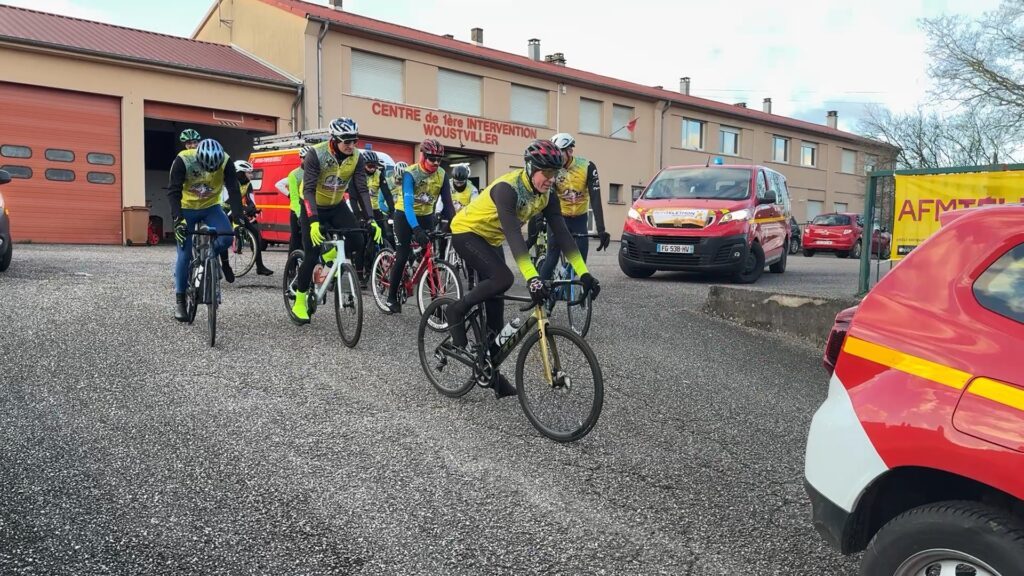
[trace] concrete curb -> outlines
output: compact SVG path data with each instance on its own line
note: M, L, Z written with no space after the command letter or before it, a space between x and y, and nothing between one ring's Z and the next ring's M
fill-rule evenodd
M858 304L859 300L853 297L843 298L819 297L780 293L718 285L712 285L709 290L704 310L708 314L726 319L748 327L794 336L823 347L838 311Z

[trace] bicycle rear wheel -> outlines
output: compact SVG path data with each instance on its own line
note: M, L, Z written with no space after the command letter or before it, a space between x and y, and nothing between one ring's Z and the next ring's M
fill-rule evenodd
M442 345L450 345L451 337L447 330L439 331L429 326L429 320L436 315L443 315L447 306L456 301L450 298L438 298L428 305L420 320L417 335L417 345L421 366L431 384L443 395L454 398L461 397L470 391L477 382L478 372L475 366L468 365L459 359L446 353ZM482 340L480 324L474 320L467 319L467 327L468 349L478 355L483 353L484 349L480 344Z
M603 378L596 357L586 341L571 331L550 325L545 329L548 364L551 370L551 384L546 376L539 330L533 332L525 340L516 362L516 385L521 406L528 420L543 435L558 442L571 442L581 439L589 433L597 422L603 406Z
M236 278L241 277L248 273L253 268L256 258L257 240L252 231L243 227L236 230L232 246L229 250L232 270Z
M431 302L442 297L458 300L462 297L462 290L461 279L453 267L445 261L435 261L420 278L417 289L417 301L421 316ZM447 330L447 321L439 311L435 316L429 317L429 326L435 330Z
M588 334L591 323L592 315L592 306L591 295L587 294L578 305L572 303L579 298L583 287L576 285L562 286L562 289L567 296L566 302L568 319L569 325L573 332L583 338Z
M344 262L341 267L334 285L334 303L336 320L340 336L343 342L347 347L352 348L358 343L361 333L363 318L362 300L357 273L352 265Z
M304 252L301 250L294 250L289 254L284 271L282 281L282 292L285 309L290 320L297 322L292 315L292 310L295 300L295 286L298 274L304 258Z
M389 311L386 305L387 294L390 284L390 272L394 263L395 257L395 250L388 248L382 248L378 253L373 263L371 270L371 286L376 306L382 311L387 312Z
M217 290L219 282L220 270L220 261L214 258L208 261L206 273L206 283L207 314L209 338L209 346L214 347L216 339L216 327L217 309L219 304Z

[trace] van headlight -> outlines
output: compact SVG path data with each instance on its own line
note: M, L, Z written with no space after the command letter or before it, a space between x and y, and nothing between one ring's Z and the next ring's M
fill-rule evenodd
M751 212L748 208L730 212L723 215L720 221L720 224L724 224L735 221L745 221L750 219Z
M638 221L642 221L642 217L640 213L636 209L631 207L627 213L627 217Z

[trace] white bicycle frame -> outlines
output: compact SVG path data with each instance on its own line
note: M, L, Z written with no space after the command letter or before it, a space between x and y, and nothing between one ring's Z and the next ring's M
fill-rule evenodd
M321 246L321 251L323 251L323 245L332 245L337 252L337 255L328 273L328 280L315 289L314 293L317 300L322 304L326 304L327 293L334 282L339 279L341 269L344 264L349 262L345 249L345 242L343 234L336 240L325 240Z

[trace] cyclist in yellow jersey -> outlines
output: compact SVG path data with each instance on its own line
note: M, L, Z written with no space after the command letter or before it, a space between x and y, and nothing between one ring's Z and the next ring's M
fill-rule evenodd
M197 148L199 143L202 139L198 131L191 129L185 129L180 134L179 139L186 149L193 149Z
M231 222L220 205L221 189L226 186L233 219L240 219L242 214L241 196L234 166L220 144L214 139L201 140L197 148L188 148L179 153L172 164L169 181L168 196L177 245L177 258L175 268L175 291L176 301L175 318L179 321L186 321L185 293L187 282L187 271L191 260L192 236L189 232L201 221L221 233L232 231ZM221 259L224 278L230 283L235 280L228 261L227 251L232 243L232 235L216 236L213 244Z
M559 246L580 277L585 289L596 298L600 290L600 284L589 272L563 220L557 197L551 193L551 187L564 162L563 153L548 140L536 140L529 145L524 154L525 168L512 171L496 179L465 209L457 214L451 224L453 247L465 262L476 271L480 280L474 289L445 309L454 347L463 348L468 344L464 323L465 314L473 306L484 303L489 334L498 334L504 325L504 303L499 297L513 285L514 275L504 262L503 243L507 241L511 252L527 284L531 297L536 305L545 304L548 295L547 288L530 260L521 226L537 213L543 212ZM503 376L499 376L493 386L498 397L515 394L515 389Z
M397 246L395 258L389 277L389 288L386 300L387 314L401 313L401 306L397 298L397 293L405 267L411 252L411 240L415 239L420 246L425 246L429 240L425 230L433 229L435 205L439 196L443 201L445 214L450 218L454 213L450 192L450 187L444 170L439 166L445 151L443 145L435 139L425 139L420 146L421 158L419 163L407 167L403 176L402 193L395 195L394 225Z
M290 221L289 253L302 247L302 230L299 220L302 184L304 174L301 163L312 146L304 146L299 151L300 165L275 184L276 188L284 195L289 198Z
M255 250L255 264L258 275L268 276L274 272L265 266L262 256L262 238L258 227L250 218L255 216L257 210L255 202L251 179L254 169L249 162L242 160L234 161L234 165L239 185L245 217L242 221L242 226L249 230L256 242ZM226 188L222 194L222 205L227 209L226 203L228 199Z
M363 216L363 225L372 233L377 227L373 221L363 160L355 146L359 138L358 125L351 118L337 118L329 124L330 139L314 146L303 158L303 182L300 221L303 228L305 257L302 262L296 281L295 303L291 311L292 318L297 324L309 323L306 294L311 283L313 270L318 262L318 248L325 239L321 224L325 227L352 229L360 226L355 215L344 200L346 192L352 192L352 206L358 208ZM364 235L350 234L345 237L348 254L361 276L364 265Z
M550 139L565 155L564 169L557 178L554 186L566 224L572 234L584 235L588 233L588 209L593 209L595 222L599 238L598 251L606 249L610 242L610 234L606 233L600 189L600 183L596 166L593 162L574 154L575 139L569 133L557 133ZM558 263L559 249L553 241L552 232L549 225L547 235L547 253L540 271L541 278L546 280L551 278ZM589 239L584 236L574 238L584 261L588 256Z
M367 182L373 218L380 230L385 230L385 219L381 204L384 210L393 209L393 199L388 180L384 174L384 167L378 155L373 150L367 150L360 153L363 158L367 177ZM372 262L377 252L377 240L366 243L366 254L365 259L367 263Z

